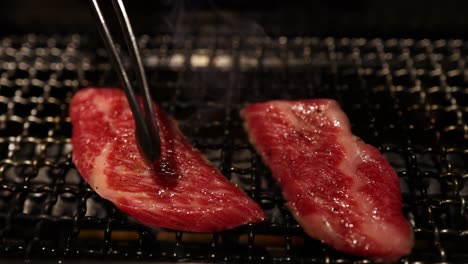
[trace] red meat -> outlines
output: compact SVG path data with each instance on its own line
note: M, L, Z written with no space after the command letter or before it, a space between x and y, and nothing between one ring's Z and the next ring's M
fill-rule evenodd
M100 196L111 201L120 209L144 224L184 231L209 232L227 229L248 223L262 221L264 216L259 206L240 189L232 185L203 157L201 153L189 144L179 130L175 122L155 104L160 132L162 156L152 169L146 165L139 154L135 140L133 117L123 91L113 88L87 88L78 92L71 101L70 114L73 127L72 145L74 149L72 155L73 161L81 175Z
M349 122L337 103L332 100L319 99L296 101L274 101L250 105L241 112L245 122L245 127L253 144L271 170L274 177L282 188L283 194L293 215L309 235L339 250L349 253L367 256L380 260L393 260L410 253L413 243L413 234L409 224L402 214L402 203L398 178L391 166L376 148L365 143L351 133Z

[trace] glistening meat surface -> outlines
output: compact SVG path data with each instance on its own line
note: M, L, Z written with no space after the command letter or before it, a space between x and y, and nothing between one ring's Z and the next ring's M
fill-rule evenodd
M377 149L365 143L351 133L349 122L337 103L332 100L319 99L298 101L275 101L253 104L245 108L241 113L245 121L245 127L253 144L271 170L274 177L282 188L284 196L294 216L308 234L339 250L354 254L367 256L381 260L393 260L410 253L413 243L413 236L411 228L402 213L402 205L399 182L396 174L387 161Z
M135 142L134 123L132 114L123 91L113 88L87 88L78 92L71 101L70 114L73 130L72 140L73 150L72 158L79 172L95 191L102 197L111 201L119 208L144 224L185 231L209 232L227 229L248 223L262 221L264 216L259 206L238 188L232 185L203 157L201 153L190 145L179 130L175 122L155 104L160 132L162 156L153 169L147 166L140 156Z

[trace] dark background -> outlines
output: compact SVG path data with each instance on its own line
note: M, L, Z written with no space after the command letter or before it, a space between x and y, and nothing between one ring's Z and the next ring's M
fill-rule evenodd
M288 35L338 36L361 37L403 37L426 38L463 38L467 36L468 21L465 17L468 6L468 1L449 1L395 0L391 1L359 0L355 1L347 0L295 1L272 0L268 1L260 0L213 0L209 1L183 0L134 0L125 2L137 33L176 32L183 31L195 34L201 32L219 32L227 29L249 33L256 33L263 31L269 36ZM18 0L14 1L3 1L0 5L0 34L16 34L28 32L55 33L86 32L97 32L91 15L89 1L85 0ZM101 0L103 6L109 6L111 0Z

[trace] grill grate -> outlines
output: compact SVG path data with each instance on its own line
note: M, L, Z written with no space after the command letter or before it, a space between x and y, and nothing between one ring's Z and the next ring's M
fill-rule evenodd
M325 97L337 99L350 118L354 133L381 149L399 174L404 204L403 209L415 231L416 244L412 254L403 260L407 262L466 262L468 238L468 73L464 65L468 54L468 44L461 40L452 40L296 38L277 38L222 36L211 37L192 36L177 40L165 35L139 37L154 96L180 123L181 128L193 143L233 182L240 186L261 205L269 217L265 223L245 226L216 234L194 234L155 229L139 225L114 208L112 204L99 198L81 178L70 160L70 143L71 127L67 113L69 101L77 89L90 85L116 85L116 80L103 49L92 37L80 35L50 36L32 34L23 36L7 36L0 39L0 258L6 259L22 258L29 259L53 258L68 261L84 258L136 260L234 262L361 262L365 259L339 253L306 236L284 207L280 192L259 157L248 143L238 113L245 103L281 98L290 99Z

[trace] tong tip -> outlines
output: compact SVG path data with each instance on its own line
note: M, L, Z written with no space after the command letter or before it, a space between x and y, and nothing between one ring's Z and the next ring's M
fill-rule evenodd
M160 159L161 153L161 146L159 136L157 131L150 131L148 126L136 125L136 136L137 144L140 154L145 162L149 165L152 166L156 160Z

